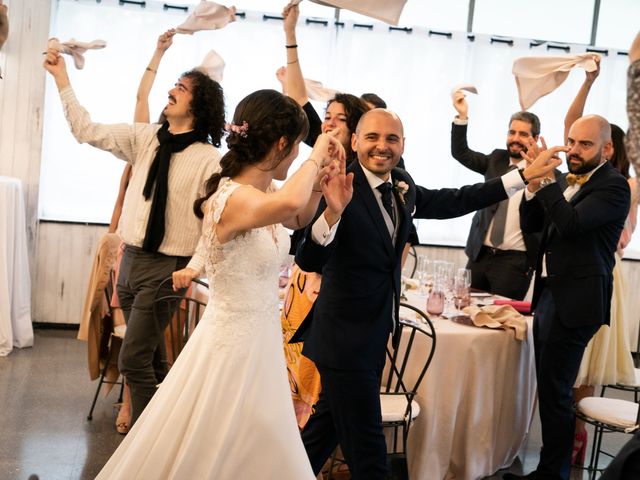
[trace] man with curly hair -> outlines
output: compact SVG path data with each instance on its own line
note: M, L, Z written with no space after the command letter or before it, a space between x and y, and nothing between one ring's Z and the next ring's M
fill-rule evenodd
M54 77L71 131L78 142L85 143L109 152L131 164L132 171L123 206L118 232L126 246L117 283L118 296L128 326L120 353L119 366L130 388L132 409L131 426L144 409L167 372L163 335L170 315L154 315L153 304L156 295L170 294L172 288L170 282L161 283L175 271L188 267L197 272L202 270L204 259L197 249L201 231L201 220L196 217L192 207L195 200L204 195L204 185L219 163L220 155L217 149L224 131L224 103L221 86L201 72L192 70L183 74L168 94L168 102L163 111L166 120L161 124L119 124L107 125L92 122L88 112L80 105L71 87L64 60L56 50L48 49L43 67ZM156 70L146 67L153 74Z

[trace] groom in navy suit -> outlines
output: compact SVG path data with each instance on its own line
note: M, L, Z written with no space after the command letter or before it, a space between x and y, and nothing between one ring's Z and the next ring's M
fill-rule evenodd
M383 109L374 109L363 115L352 138L352 148L357 152L358 160L349 166L348 171L329 180L323 187L324 198L317 219L307 230L296 255L296 262L302 270L322 273L322 285L311 316L303 323L296 337L305 340L303 354L314 361L320 373L323 390L312 417L301 435L316 475L339 442L354 480L376 480L386 478L386 444L382 429L379 393L381 373L385 362L385 347L392 332L399 333L398 318L400 287L401 253L409 234L412 217L445 219L459 216L495 203L523 188L527 180L544 175L560 163L549 155L538 159L522 171L515 170L487 182L455 189L430 190L416 185L406 172L395 167L404 149L403 126L396 114Z

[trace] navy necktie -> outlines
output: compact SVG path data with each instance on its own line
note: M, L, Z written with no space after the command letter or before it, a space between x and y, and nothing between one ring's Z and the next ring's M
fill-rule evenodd
M381 194L381 198L383 206L389 215L391 219L394 227L396 223L395 212L393 207L392 196L392 187L390 183L386 182L376 187Z

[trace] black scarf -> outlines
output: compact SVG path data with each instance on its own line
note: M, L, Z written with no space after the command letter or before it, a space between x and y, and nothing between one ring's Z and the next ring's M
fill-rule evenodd
M169 132L169 125L166 121L157 132L159 143L155 157L150 167L143 191L144 199L149 200L151 196L154 184L156 185L148 220L143 246L144 251L156 252L163 240L165 232L165 215L168 192L168 177L171 157L173 153L179 152L198 140L195 131L174 135Z

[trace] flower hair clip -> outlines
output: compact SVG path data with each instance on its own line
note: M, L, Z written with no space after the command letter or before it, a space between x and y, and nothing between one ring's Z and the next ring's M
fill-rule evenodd
M228 132L232 132L237 134L244 138L246 138L248 135L249 126L247 122L243 120L242 125L238 125L231 123L226 123L225 126L225 130Z
M403 205L406 203L405 198L405 194L408 192L409 188L408 184L406 182L402 181L395 180L394 183L394 188L397 194L400 201Z

